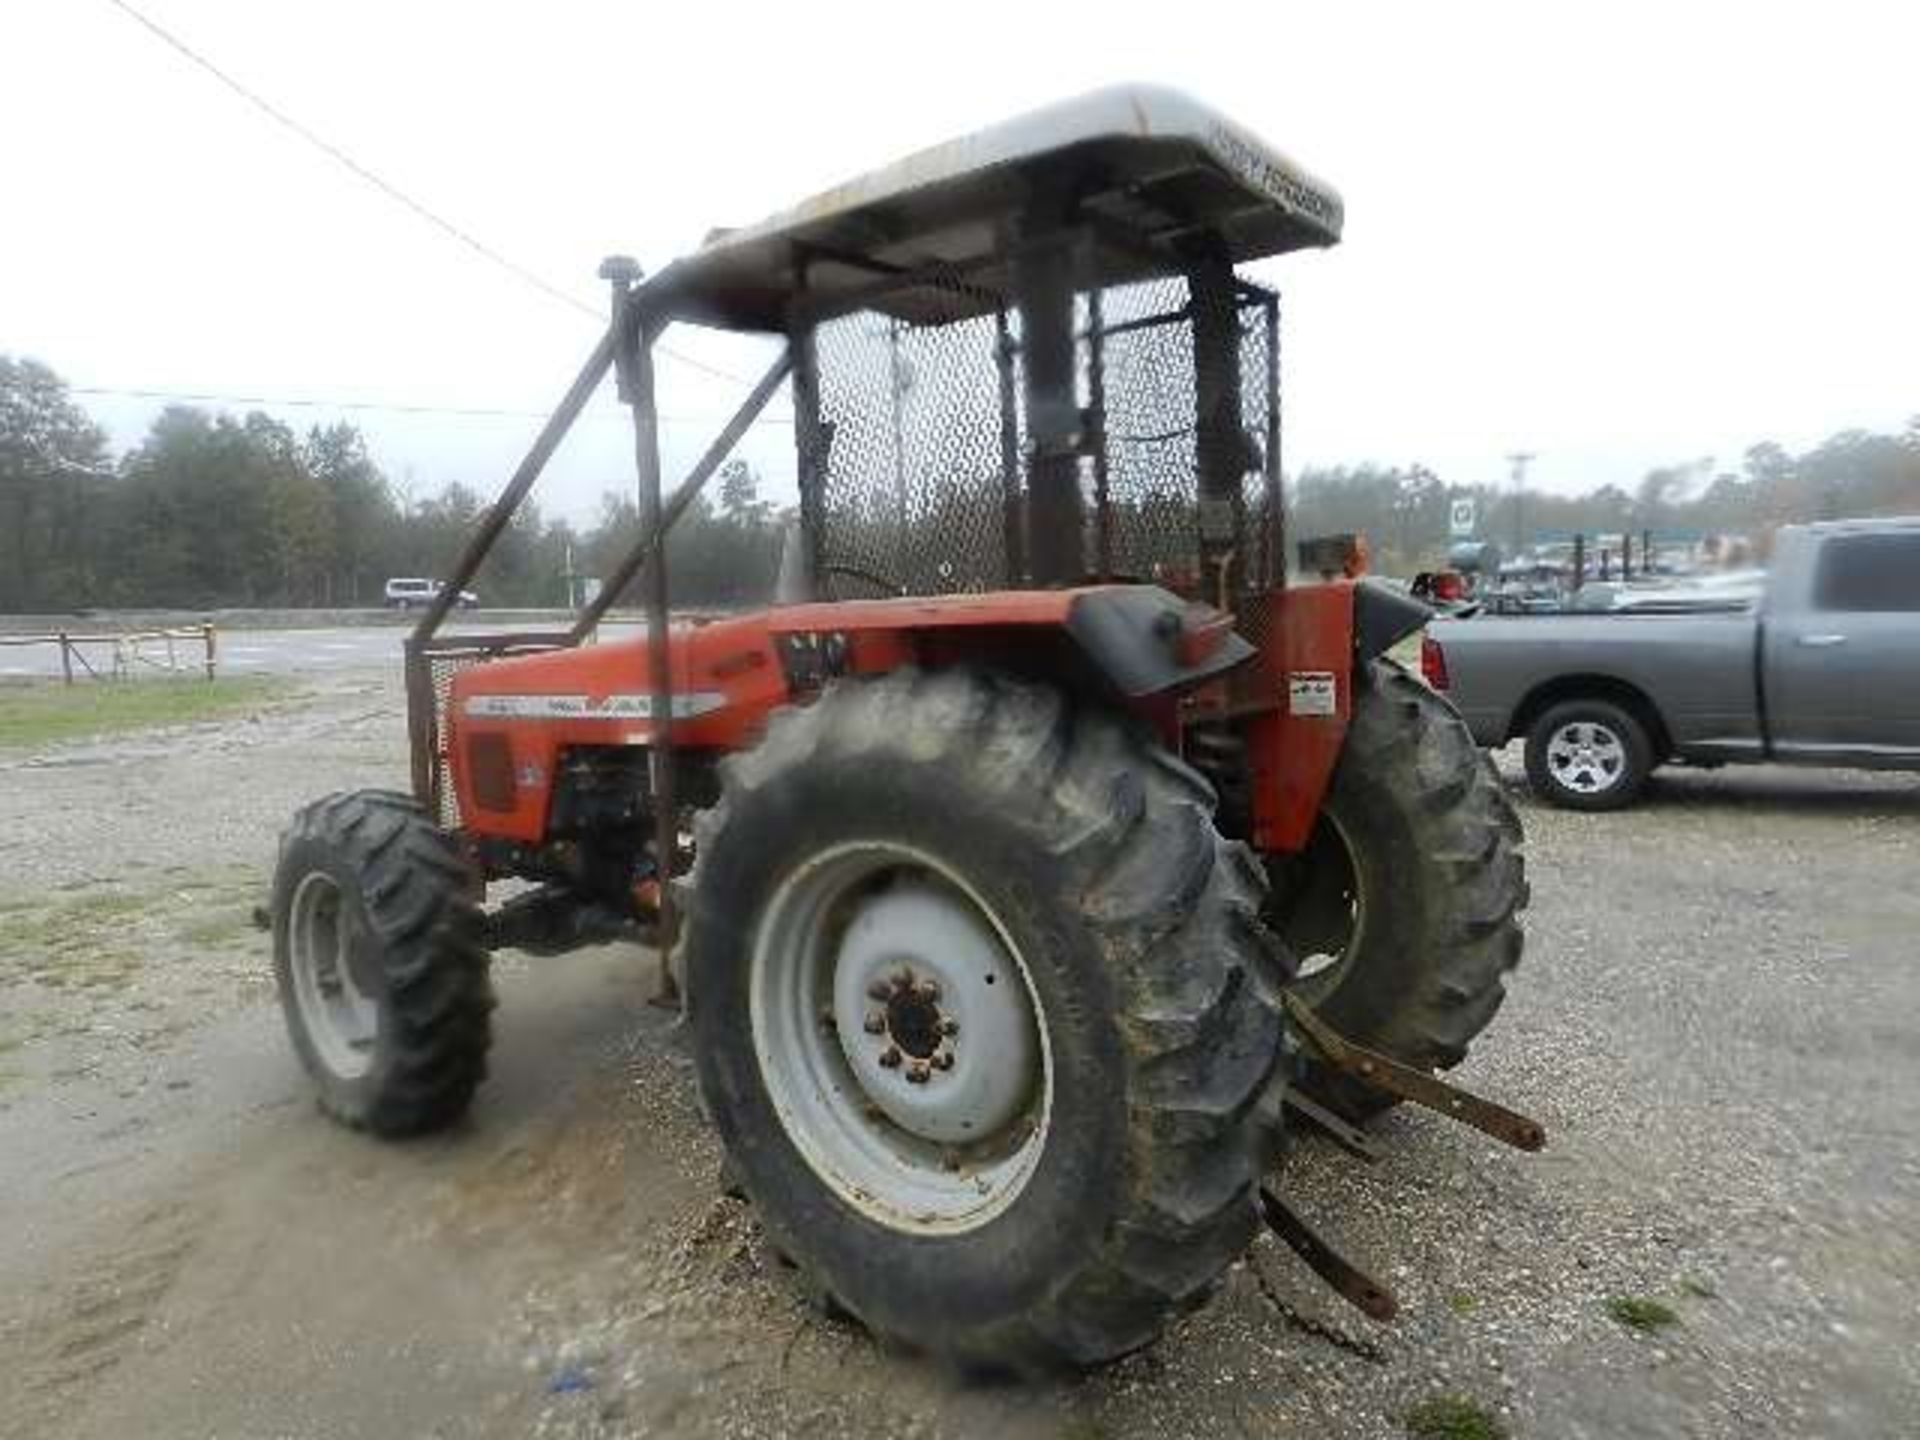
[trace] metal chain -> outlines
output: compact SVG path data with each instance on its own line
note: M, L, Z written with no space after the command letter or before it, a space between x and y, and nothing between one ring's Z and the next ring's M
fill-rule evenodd
M1372 1341L1349 1333L1336 1326L1304 1314L1280 1294L1256 1255L1249 1255L1248 1262L1260 1291L1269 1304L1290 1327L1300 1332L1326 1341L1336 1347L1371 1363L1383 1365L1387 1363L1386 1353Z

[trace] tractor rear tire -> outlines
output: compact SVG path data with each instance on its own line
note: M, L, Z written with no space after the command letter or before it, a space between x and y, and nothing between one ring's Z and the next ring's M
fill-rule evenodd
M690 1020L704 1101L770 1241L818 1305L853 1316L878 1337L974 1374L1035 1374L1104 1362L1151 1342L1171 1316L1201 1302L1254 1235L1264 1129L1255 1106L1290 1047L1276 1002L1291 965L1258 918L1265 882L1252 853L1217 834L1207 783L1122 718L1074 706L1054 689L949 669L838 683L808 708L777 713L760 747L722 763L723 801L700 818L685 962Z
M1267 917L1302 965L1294 991L1345 1037L1424 1071L1449 1068L1461 1062L1504 1000L1506 978L1523 952L1519 913L1528 900L1518 816L1497 773L1451 705L1396 664L1379 659L1357 674L1348 736L1310 843L1299 855L1270 857L1271 900ZM1392 1096L1326 1068L1308 1053L1298 1085L1304 1094L1351 1121L1362 1123L1396 1104Z
M389 791L361 791L330 796L301 810L282 839L272 902L275 975L293 1047L316 1084L321 1107L341 1123L390 1138L442 1129L464 1113L486 1071L494 1000L470 871L452 842L413 798Z

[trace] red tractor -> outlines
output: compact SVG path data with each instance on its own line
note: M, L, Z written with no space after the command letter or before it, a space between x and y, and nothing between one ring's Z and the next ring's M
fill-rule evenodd
M291 1036L331 1115L384 1136L434 1130L464 1113L486 1068L492 948L552 953L623 937L658 946L732 1175L812 1292L881 1334L968 1367L1025 1370L1100 1362L1141 1345L1208 1292L1265 1217L1324 1275L1377 1316L1393 1301L1310 1230L1265 1178L1292 1118L1364 1150L1360 1121L1408 1097L1530 1149L1540 1127L1438 1080L1494 1014L1521 949L1521 831L1498 780L1447 703L1386 656L1430 612L1364 577L1351 543L1301 545L1306 583L1288 584L1281 482L1277 295L1237 273L1238 263L1337 240L1343 211L1335 191L1228 120L1164 90L1097 92L921 153L706 245L642 282L632 261L609 261L610 327L406 647L414 794L339 794L302 810L283 842L273 898L275 961ZM644 538L567 633L441 636L440 624L584 403L611 371L633 416ZM664 535L771 396L785 388L794 406L797 515L775 607L700 624L671 623ZM779 357L677 490L662 499L651 350L676 322L778 337ZM645 634L591 644L608 604L638 582L649 618Z

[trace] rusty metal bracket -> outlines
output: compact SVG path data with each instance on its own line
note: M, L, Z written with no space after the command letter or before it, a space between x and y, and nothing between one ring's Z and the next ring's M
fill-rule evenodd
M1317 1129L1343 1150L1371 1164L1383 1158L1381 1149L1363 1130L1291 1087L1286 1087L1282 1100L1285 1109Z
M1373 1319L1384 1323L1396 1317L1399 1305L1394 1295L1340 1252L1332 1243L1315 1231L1302 1216L1278 1196L1270 1186L1262 1185L1258 1194L1264 1221L1319 1277L1345 1299Z
M1298 1032L1332 1067L1386 1092L1421 1105L1523 1151L1538 1151L1545 1145L1545 1130L1538 1122L1424 1072L1367 1049L1343 1037L1293 993L1283 992L1282 1001Z

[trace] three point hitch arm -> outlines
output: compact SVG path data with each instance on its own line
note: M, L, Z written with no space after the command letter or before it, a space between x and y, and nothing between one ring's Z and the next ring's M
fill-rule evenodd
M1294 994L1285 993L1281 1001L1298 1037L1334 1071L1477 1129L1523 1152L1541 1150L1547 1139L1540 1123L1441 1079L1370 1050L1343 1037ZM1376 1321L1392 1320L1399 1310L1395 1296L1321 1234L1268 1184L1260 1189L1261 1210L1266 1223L1314 1272L1344 1298ZM1371 1162L1379 1155L1363 1132L1290 1088L1281 1097L1285 1106L1329 1135L1340 1146Z

